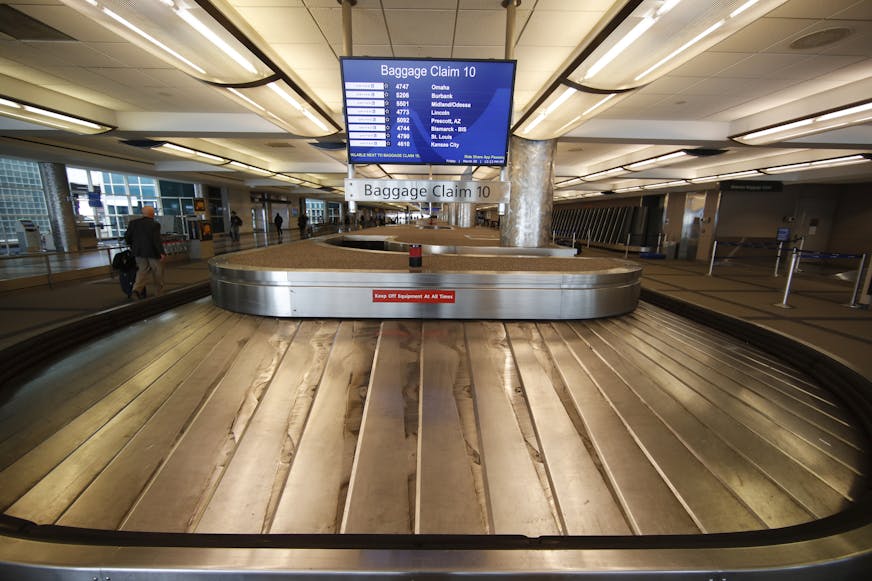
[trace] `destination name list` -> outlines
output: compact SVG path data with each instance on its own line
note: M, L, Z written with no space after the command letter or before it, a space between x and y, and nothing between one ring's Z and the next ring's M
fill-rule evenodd
M349 144L353 147L409 149L409 153L397 153L398 158L417 157L411 139L411 111L416 111L424 120L429 111L429 143L432 148L443 149L457 149L461 145L455 141L455 136L466 133L468 129L464 122L464 113L472 108L471 102L456 98L451 85L443 82L435 82L430 85L428 102L412 101L409 82L345 82Z

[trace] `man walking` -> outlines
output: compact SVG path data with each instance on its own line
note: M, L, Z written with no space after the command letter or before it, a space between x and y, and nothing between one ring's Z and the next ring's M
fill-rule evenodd
M161 295L163 291L163 265L166 255L162 245L160 224L154 220L154 206L142 206L142 217L131 221L125 235L125 240L131 248L139 269L132 290L133 295L140 299L146 298L147 294L146 287L149 274L153 279L156 295Z
M274 218L274 222L279 242L282 242L283 234L282 228L283 220L282 216L277 212Z

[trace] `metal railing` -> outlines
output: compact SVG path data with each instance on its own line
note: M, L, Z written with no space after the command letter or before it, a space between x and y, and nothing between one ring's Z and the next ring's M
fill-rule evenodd
M62 273L96 269L114 275L112 268L112 260L116 254L127 246L117 241L112 241L97 248L74 252L57 252L45 251L7 255L0 255L0 282L43 277L46 284L51 288L61 280L65 279ZM269 233L250 232L241 236L240 242L234 244L228 235L217 236L214 241L214 254L223 254L273 245L280 243L275 231ZM189 240L179 237L165 240L164 247L170 257L189 253ZM309 230L309 238L336 232L339 227L334 225L312 225ZM299 229L286 229L282 241L287 242L300 240Z

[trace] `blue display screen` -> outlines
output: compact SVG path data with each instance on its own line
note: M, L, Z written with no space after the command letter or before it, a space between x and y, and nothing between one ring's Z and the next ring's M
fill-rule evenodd
M503 166L506 162L516 62L491 60L470 61L418 59L341 58L344 108L347 135L349 163L476 165Z

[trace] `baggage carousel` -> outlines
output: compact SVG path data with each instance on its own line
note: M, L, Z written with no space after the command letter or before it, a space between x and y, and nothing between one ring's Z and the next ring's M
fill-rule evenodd
M632 262L607 258L578 258L575 249L557 246L542 248L500 248L498 232L491 229L438 227L390 226L367 230L365 234L340 234L291 245L282 245L219 256L210 261L213 297L217 305L234 311L265 316L472 319L586 319L622 314L634 310L639 296L641 268ZM409 247L415 243L422 256L414 268L410 266Z
M477 575L496 577L751 579L826 579L859 577L872 566L869 478L870 383L793 340L645 292L636 308L618 316L568 319L277 317L235 312L204 297L156 314L159 298L134 304L149 318L78 346L25 377L6 383L0 412L0 577L27 579L223 579Z

